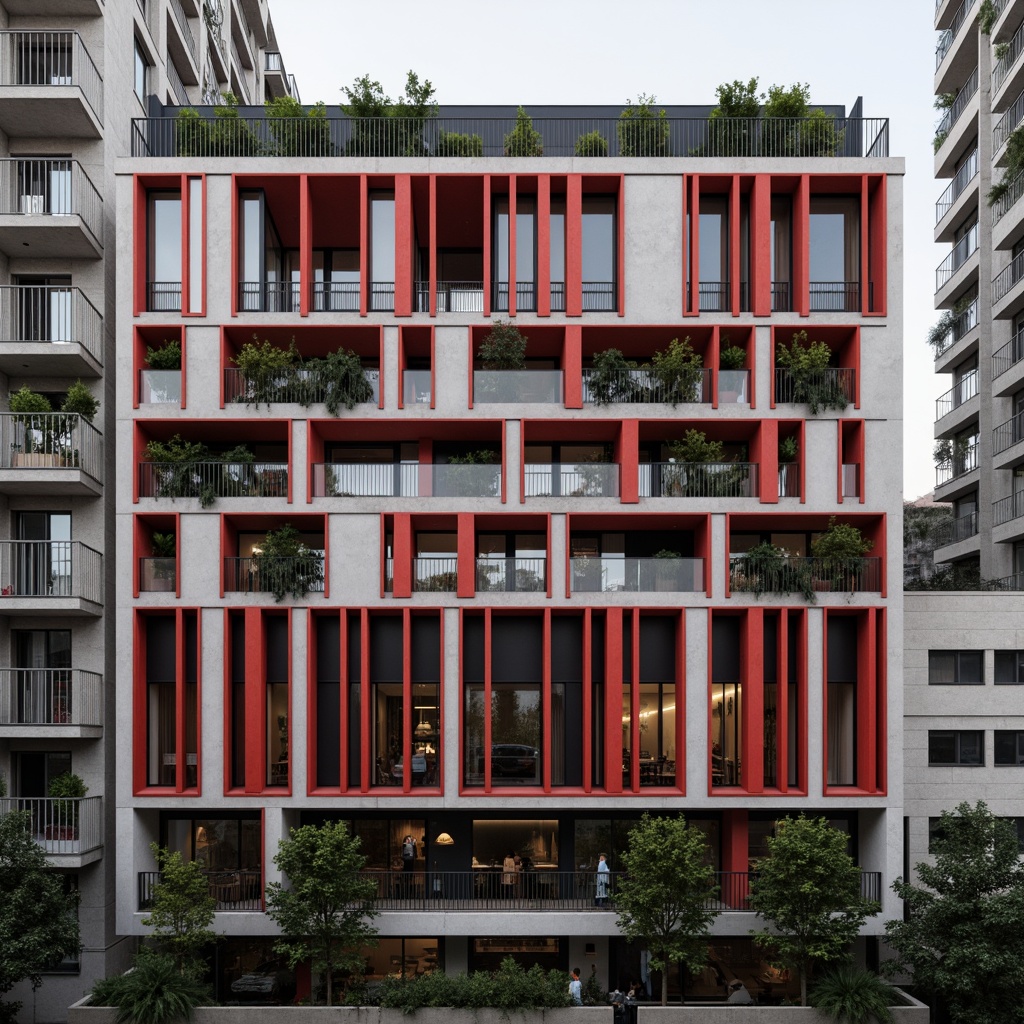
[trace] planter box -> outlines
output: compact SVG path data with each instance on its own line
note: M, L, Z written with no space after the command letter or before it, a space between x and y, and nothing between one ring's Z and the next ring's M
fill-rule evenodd
M691 1003L686 1005L652 1006L638 1006L637 1024L834 1024L834 1019L811 1007L787 1006L730 1005L719 1003ZM894 989L906 1004L892 1007L895 1024L929 1024L930 1008L899 989Z
M46 468L61 467L65 465L65 461L56 453L15 453L13 459L13 467L18 468Z

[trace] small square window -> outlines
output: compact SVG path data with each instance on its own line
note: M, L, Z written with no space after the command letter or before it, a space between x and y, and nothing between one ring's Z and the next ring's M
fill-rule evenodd
M979 730L960 731L946 730L930 730L928 734L928 765L941 766L984 766L984 733Z
M994 735L994 765L1013 765L1017 766L1024 765L1024 731L1012 730L995 730Z
M1024 651L996 651L994 658L994 683L999 684L1024 684Z
M947 685L951 684L968 685L984 684L983 652L979 650L929 650L929 685Z

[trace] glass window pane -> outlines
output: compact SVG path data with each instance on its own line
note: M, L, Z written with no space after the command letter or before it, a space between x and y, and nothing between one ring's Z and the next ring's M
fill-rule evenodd
M179 193L155 194L150 199L150 280L154 282L180 282L182 267L182 240L181 201Z
M611 197L584 197L582 203L582 279L584 283L612 283L616 280L615 269L615 200Z
M928 759L930 764L955 764L955 734L950 731L930 731L928 739Z
M371 280L376 283L395 282L395 201L392 193L382 193L371 197Z
M954 672L955 664L954 651L929 651L929 684L949 684L955 681Z

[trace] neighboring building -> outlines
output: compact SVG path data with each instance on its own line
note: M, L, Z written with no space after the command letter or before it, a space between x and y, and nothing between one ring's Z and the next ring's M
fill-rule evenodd
M64 1021L67 1007L99 978L125 964L132 942L114 934L114 736L127 723L114 696L114 604L114 405L115 159L130 152L131 120L146 113L151 103L198 101L228 89L256 99L290 86L274 48L267 3L201 0L0 0L0 409L9 410L8 394L25 386L47 397L58 410L69 387L80 378L101 405L92 424L76 415L17 415L0 410L0 493L4 497L0 547L0 772L7 787L0 811L29 809L33 828L50 861L80 894L81 955L47 976L34 994L26 983L10 994L25 1003L24 1020ZM70 771L87 785L86 796L62 803L48 796L51 780Z
M203 865L218 903L217 990L225 1000L274 984L271 921L259 911L278 842L294 825L344 818L358 831L379 891L381 946L367 953L366 975L490 966L507 954L559 967L590 965L604 984L640 972L640 951L620 939L613 911L593 905L598 852L619 869L628 827L644 810L682 812L707 833L722 883L722 913L714 924L717 970L765 988L745 906L748 874L781 814L824 813L842 830L884 912L864 925L866 957L898 907L888 885L902 870L901 500L902 162L887 156L887 122L851 117L840 125L839 156L712 157L705 108L668 108L667 140L651 125L647 145L690 156L619 157L618 108L533 110L544 156L510 157L514 110L461 108L424 124L327 122L324 129L251 122L229 144L207 124L190 128L184 160L173 112L136 125L134 158L117 166L121 261L118 266L117 489L117 607L118 932L139 935L154 867L148 844L160 841ZM235 362L253 339L313 360L341 348L357 353L369 384L367 400L329 415L317 366L245 376ZM704 364L671 403L645 369L624 369L612 382L631 400L602 405L594 357L612 347L641 364L685 337ZM800 330L831 349L831 366L816 379L848 402L812 415L774 354ZM298 563L268 561L266 533L291 524L322 571L302 598L273 599L273 574ZM832 518L858 526L874 547L853 572L830 575L809 548ZM508 318L529 338L523 370L485 369L477 353L495 321ZM671 461L688 428L721 443L726 466ZM146 370L144 352L173 339L186 351L182 370L166 378ZM790 553L782 571L755 570L746 552L768 540ZM184 465L145 457L177 437L207 448ZM611 146L611 157L572 158L576 138L596 130ZM273 144L280 152L369 153L375 156L224 156ZM787 121L773 143L785 152L814 145ZM387 154L442 146L473 155L432 159ZM512 886L501 865L511 851L528 863ZM738 369L720 369L720 351L740 347ZM749 145L746 122L721 138ZM710 968L694 990L721 991Z

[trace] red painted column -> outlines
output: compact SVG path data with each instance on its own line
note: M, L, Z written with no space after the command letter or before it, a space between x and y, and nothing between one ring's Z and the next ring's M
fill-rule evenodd
M437 197L437 176L433 174L429 176L428 279L428 302L429 316L436 317L437 309Z
M870 315L885 315L887 306L887 177L881 174L876 180L876 185L869 199L870 239L875 243L869 246L871 259L869 267L869 282L872 286L873 301L870 302Z
M624 419L621 423L618 441L618 452L620 467L620 503L639 503L639 421L634 419Z
M395 175L395 278L394 311L396 316L410 316L412 312L413 290L412 270L413 266L413 220L411 182L411 176L407 175Z
M360 176L359 189L360 243L360 316L366 316L368 311L369 279L369 212L368 179L365 174Z
M508 301L508 315L511 317L516 315L517 308L516 267L516 175L509 175L508 212L508 261L509 273L508 288L509 292Z
M184 790L186 759L185 724L186 710L184 669L185 653L183 609L175 608L175 711L176 715L175 728L176 759L175 772L175 789L179 794Z
M868 178L865 174L861 177L860 204L860 264L859 268L860 288L860 300L858 308L862 315L870 312L868 281L869 281L869 264L868 260L869 250L869 209Z
M763 634L763 608L749 608L746 614L746 655L743 661L743 673L742 740L741 744L742 756L741 783L746 792L754 794L762 793L764 789L764 772L763 751L764 747Z
M794 197L792 214L793 248L793 292L792 299L795 311L802 316L809 316L809 175L802 175Z
M246 793L261 793L266 785L266 706L265 683L265 650L261 609L249 607L244 610L245 654L244 658L245 670L244 694L245 704L244 724L245 732L245 761L244 776Z
M302 174L299 179L300 231L300 316L305 317L309 315L310 307L310 298L313 286L313 252L312 207L308 174Z
M584 608L582 638L582 688L583 772L583 788L585 793L591 793L593 788L593 712L592 637L592 608Z
M616 254L617 282L617 298L616 309L619 317L625 317L625 300L626 294L625 271L625 201L624 197L625 183L625 175L619 176L616 210L617 228L616 232L617 248Z
M459 513L457 517L457 598L471 598L475 596L475 563L476 559L474 525L474 517L472 513Z
M342 794L350 787L348 750L349 746L349 725L351 686L349 671L349 632L348 611L341 608L338 612L340 623L339 638L339 790Z
M682 266L683 270L681 283L682 291L682 300L681 309L684 316L688 311L687 291L688 285L689 263L689 234L687 224L687 215L689 207L688 196L690 185L689 176L684 174L682 178L682 220L681 227L682 249Z
M730 251L729 255L730 273L730 306L733 316L739 316L740 306L740 184L738 175L733 175L730 184L729 205Z
M843 504L843 473L844 451L844 420L836 420L837 438L836 472L837 502Z
M745 906L749 887L747 875L750 866L749 849L749 812L745 809L729 809L722 811L722 862L724 871L736 874L730 879L727 874L721 897L724 904L738 908Z
M716 326L712 330L704 360L704 368L712 368L711 383L711 391L712 407L717 410L719 403L719 392L720 382L719 359L721 328Z
M574 323L565 325L563 353L564 403L567 409L582 409L582 328L580 324Z
M608 793L618 794L623 792L622 777L623 750L621 737L623 682L623 636L621 608L607 608L605 612L605 663L604 670L605 710L604 763L605 788Z
M759 452L758 464L759 482L759 502L777 504L779 496L778 427L778 419L761 419L757 435Z
M771 312L771 176L764 174L754 176L750 202L750 281L752 313L756 316L769 316Z
M411 517L408 513L395 513L393 520L393 597L398 598L406 598L412 595L412 573L413 543Z
M536 307L537 315L541 317L550 317L550 175L539 175L537 182L537 240Z
M483 178L483 282L484 286L483 305L483 316L491 316L491 302L493 286L492 261L491 212L491 177L488 173Z
M789 682L788 609L782 608L779 613L777 630L776 685L776 786L783 793L788 792L789 732Z
M582 178L578 175L569 175L567 179L566 201L565 306L567 316L582 316Z
M876 712L876 791L883 794L887 792L887 744L888 740L887 717L887 608L877 608L875 616L877 665L876 670L877 687Z

